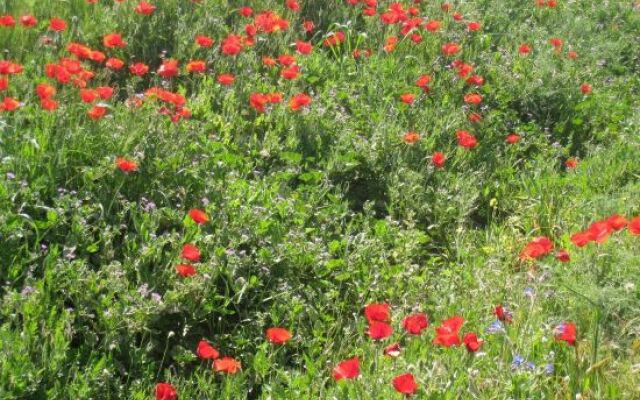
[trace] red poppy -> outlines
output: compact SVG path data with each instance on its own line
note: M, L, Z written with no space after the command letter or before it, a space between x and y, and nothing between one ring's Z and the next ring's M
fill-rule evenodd
M460 51L460 47L458 44L454 43L447 43L443 45L441 49L443 54L446 56L454 55Z
M179 275L186 278L186 277L190 277L196 275L197 271L196 270L192 265L184 264L179 264L176 266L176 270Z
M13 16L9 15L0 15L0 27L11 27L15 26L15 19Z
M483 341L478 339L477 335L474 333L468 333L463 337L463 342L470 353L474 353L478 351L481 347L483 343Z
M405 93L400 95L400 100L404 103L409 105L413 103L415 99L416 96L414 94L410 93Z
M555 339L558 341L566 341L569 345L574 346L576 341L576 337L577 331L575 324L568 322L564 322L555 328Z
M158 75L164 78L171 78L177 76L179 72L178 64L179 64L177 60L170 59L163 62L157 71Z
M390 306L385 303L372 303L365 306L364 312L365 316L369 323L376 321L381 322L387 322L391 320L390 315Z
M136 13L143 15L151 15L156 10L155 6L145 1L141 1L134 9Z
M8 78L4 77L0 77L0 91L3 91L8 89L9 83Z
M640 235L640 217L636 217L629 221L628 228L628 229L631 234L636 236Z
M124 61L121 60L116 58L109 58L106 63L105 66L110 69L115 70L119 70L123 68L124 66Z
M520 253L520 260L526 260L537 259L546 255L550 253L553 249L553 243L548 237L542 236L534 239L528 243Z
M129 69L132 74L138 76L143 76L147 74L149 70L149 68L146 64L142 63L138 62L140 63L135 63L131 65L130 65Z
M291 110L296 111L303 107L308 106L312 101L311 97L303 93L300 93L295 95L291 98L289 102L289 106Z
M350 359L345 360L339 363L333 368L332 373L333 379L337 381L344 379L352 379L357 378L360 374L360 366L358 356Z
M562 249L558 251L555 256L556 260L560 261L561 262L569 262L570 260L570 255L566 250Z
M582 83L580 87L581 92L586 95L586 94L590 94L592 91L592 87L590 84L586 83Z
M290 67L282 70L281 72L281 76L285 79L290 80L292 80L298 77L300 69L300 67L296 65L294 65Z
M37 96L41 99L46 99L51 97L55 95L56 93L56 89L52 86L48 84L44 83L36 85L36 92Z
M235 80L235 76L231 74L225 73L227 74L222 74L217 77L217 81L222 85L227 86L233 84Z
M476 93L469 93L471 94L466 94L464 97L464 102L468 104L478 105L482 102L483 98L480 94Z
M470 133L467 131L461 130L456 132L457 141L459 146L469 149L476 147L478 143L476 138Z
M186 68L187 72L192 73L204 73L206 70L206 65L205 61L199 60L194 60L187 63Z
M196 351L198 357L203 360L214 360L219 358L219 354L218 350L214 348L211 344L204 340L201 340L198 344Z
M195 41L198 46L207 48L211 47L215 43L214 39L204 35L198 35L195 37Z
M628 222L625 217L622 216L617 214L613 214L615 215L612 215L606 219L606 223L610 226L611 229L617 231L622 229L627 226Z
M577 52L573 51L568 51L567 53L567 57L570 59L576 59L578 56Z
M516 144L521 138L518 134L514 133L510 134L509 134L506 139L507 143L512 144Z
M122 157L117 157L115 162L118 169L122 170L121 171L126 173L133 172L137 171L138 167L138 165L136 161Z
M285 4L287 8L293 11L298 11L300 8L300 6L297 0L286 0L286 2Z
M371 339L376 340L381 340L387 338L393 334L393 328L388 324L384 322L375 321L371 321L368 328L367 333Z
M431 160L433 164L436 168L443 168L445 164L446 160L444 153L440 152L435 152L432 156Z
M408 132L403 135L403 141L407 144L413 144L420 140L420 136L418 133L414 132Z
M441 345L447 347L456 346L461 344L461 340L458 334L460 329L464 322L463 318L459 316L455 316L442 322L441 325L436 328L436 332L437 336L432 340L433 344Z
M20 17L20 22L22 26L27 27L32 27L36 25L37 24L37 20L34 16L30 15L25 15Z
M418 386L415 381L414 377L411 373L407 373L395 377L392 382L394 389L398 392L402 394L408 395L412 395L416 393Z
M47 99L41 99L41 106L44 110L51 111L55 110L58 106L58 102L50 98L45 98Z
M385 356L392 357L398 357L400 354L401 348L400 343L395 342L385 347L384 352L383 352Z
M241 37L237 35L231 34L226 37L226 38L222 40L221 47L222 52L226 55L233 56L238 54L242 51L243 47L243 42Z
M265 107L269 102L269 98L267 95L260 93L252 93L250 96L249 100L250 106L254 108L256 111L261 112L265 112Z
M215 371L228 374L234 374L241 369L241 363L235 359L231 357L222 357L224 358L219 358L215 360L213 366Z
M576 168L578 164L578 160L574 158L570 158L565 161L565 167L569 169L571 169Z
M305 42L300 40L296 40L296 49L298 53L303 55L307 55L311 53L313 49L313 45L309 42Z
M292 335L287 329L279 327L273 327L266 330L266 337L269 342L280 345L285 343L291 339Z
M80 97L83 102L89 104L94 102L98 99L99 95L97 91L92 89L81 89L80 92Z
M559 38L551 38L550 40L549 38L549 43L558 50L562 47L563 43L563 41Z
M481 25L479 22L473 21L468 23L467 27L469 31L476 31L480 29L481 29Z
M66 30L67 25L65 21L59 18L53 18L50 20L49 29L51 30L59 32Z
M201 254L199 250L196 246L192 244L188 243L184 244L181 252L181 256L182 258L192 262L199 262L200 260Z
M425 27L428 31L433 32L437 31L440 27L441 25L441 21L436 20L432 20L425 24Z
M575 246L579 247L583 247L593 240L593 238L590 232L584 231L586 232L580 232L573 234L570 238L570 239Z
M494 313L498 319L499 320L507 323L511 323L512 321L512 314L508 308L502 305L497 305L494 310Z
M418 313L413 315L407 316L403 321L402 325L406 332L413 335L419 335L424 329L428 328L429 324L428 319L426 314L422 313Z
M531 52L531 46L525 43L524 43L520 45L518 50L520 54L527 54Z
M127 46L127 43L123 40L121 35L116 33L110 33L112 34L108 34L103 37L103 45L108 48L123 48Z
M87 113L88 116L93 120L98 120L105 116L107 111L107 107L102 106L98 105L94 105Z
M611 233L612 233L613 229L606 221L598 221L593 223L588 227L587 231L591 236L593 240L599 243L604 243L608 238Z
M158 383L155 388L155 396L156 400L177 400L177 390L171 385L167 383Z
M199 224L203 224L209 221L209 218L205 211L198 209L189 209L188 215L195 223Z

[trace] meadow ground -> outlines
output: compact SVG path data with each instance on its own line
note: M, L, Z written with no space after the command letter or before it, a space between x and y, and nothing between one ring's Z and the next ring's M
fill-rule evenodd
M421 399L640 399L640 3L634 0L478 0L472 1L388 0L1 0L0 9L0 399L399 399L412 396Z

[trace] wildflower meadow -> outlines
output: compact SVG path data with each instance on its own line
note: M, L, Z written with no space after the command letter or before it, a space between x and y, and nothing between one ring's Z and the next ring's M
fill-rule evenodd
M328 399L381 400L406 399L640 399L640 1L623 0L0 0L0 400L126 399L141 400Z

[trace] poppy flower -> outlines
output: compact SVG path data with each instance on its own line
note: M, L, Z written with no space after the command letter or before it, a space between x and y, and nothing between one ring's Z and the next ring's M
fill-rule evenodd
M570 255L566 250L562 249L558 251L555 256L556 260L557 260L564 263L565 262L569 262L570 260Z
M418 386L415 381L414 377L411 373L407 373L395 377L392 381L392 385L396 391L402 394L408 395L412 395L416 393Z
M306 42L298 40L297 40L295 46L296 44L296 51L300 54L305 55L309 55L312 51L313 50L313 46L310 42Z
M598 221L593 223L588 227L587 231L591 236L592 240L600 243L604 243L612 232L613 230L609 224L605 221Z
M582 83L580 87L581 92L586 95L591 93L592 91L592 87L590 84L586 83Z
M415 83L417 87L423 88L423 89L427 87L431 80L431 78L429 75L423 74L417 79Z
M446 160L446 159L445 155L441 152L436 152L432 155L431 160L433 165L437 168L443 168L445 164Z
M518 49L519 53L525 55L531 52L531 46L525 43L524 43L520 45Z
M402 325L405 331L413 335L419 335L424 329L428 328L429 324L428 319L426 314L422 313L418 313L413 315L407 316L403 321Z
M181 256L182 258L192 262L199 262L200 260L201 254L199 250L196 246L192 244L188 243L184 244L181 252Z
M53 111L53 110L57 109L59 103L56 101L50 98L44 98L46 99L41 99L41 105L42 109L49 111Z
M463 337L463 342L467 348L468 352L473 353L477 352L481 347L483 343L483 341L478 339L477 335L474 333L468 333Z
M393 334L393 328L388 324L384 322L375 321L371 321L368 328L367 333L370 338L374 340L381 340L387 338Z
M130 65L129 69L131 73L131 74L142 77L143 76L147 74L149 70L149 68L146 64L142 63L138 62L140 63L135 63L131 65Z
M577 52L573 51L568 51L567 53L567 57L572 60L577 58L578 56Z
M111 98L113 96L114 90L113 88L106 86L100 86L102 87L98 87L95 89L99 96L102 100L107 100Z
M32 27L36 25L37 24L37 20L34 16L30 15L25 15L20 17L20 24L24 27Z
M443 54L443 55L448 56L454 55L460 51L460 47L458 44L454 43L447 43L443 45L442 44L441 50Z
M381 322L386 322L390 321L390 306L385 303L372 303L365 306L364 312L365 316L369 323L376 321Z
M108 68L114 70L119 70L123 68L125 63L121 60L117 58L110 58L106 61L105 66Z
M167 383L158 383L155 388L155 396L156 400L177 400L177 390L171 385Z
M195 38L195 42L198 46L206 48L212 47L215 42L214 39L204 35L197 35Z
M477 31L481 29L481 25L479 22L473 21L471 22L469 22L467 26L468 30L474 32L472 31Z
M8 89L9 83L8 78L4 77L0 77L0 91L3 91Z
M346 37L346 35L342 32L337 32L328 36L323 42L323 46L328 47L330 47L338 45L345 41Z
M285 4L287 8L293 11L298 11L300 8L300 6L297 0L286 0L286 2Z
M413 144L420 140L420 136L418 133L414 132L410 131L412 132L408 132L403 135L403 141L407 144Z
M551 38L550 40L549 38L549 43L558 50L562 47L563 43L562 39L558 38Z
M426 23L425 26L426 29L431 32L435 32L439 29L441 25L441 21L435 20L433 20Z
M483 98L480 94L476 93L469 93L471 94L466 94L464 97L464 102L468 104L470 104L477 105L481 103Z
M352 379L357 378L360 374L360 365L358 356L353 358L345 360L339 363L333 368L332 373L333 379L337 381L344 379Z
M145 1L141 1L135 8L134 11L139 14L142 15L151 15L156 10L156 6L153 5Z
M400 354L401 348L400 343L395 342L385 347L383 354L386 356L391 357L398 357Z
M203 360L214 360L219 358L219 354L218 350L214 348L211 344L204 340L201 340L198 344L196 351L198 357Z
M202 73L206 71L206 64L204 61L200 60L194 60L189 62L186 66L186 68L187 72L192 73Z
M482 76L476 75L470 76L472 77L467 78L466 83L470 85L478 86L482 86L484 83L484 79ZM481 95L480 98L482 98Z
M622 229L627 226L628 222L623 216L617 214L613 214L615 215L612 215L606 219L606 223L610 226L611 229L617 231Z
M107 111L107 107L99 105L94 105L87 113L90 119L94 120L98 120L105 116Z
M292 80L298 77L300 69L300 67L296 65L294 65L290 67L282 70L281 72L281 76L285 79L290 80Z
M303 93L300 93L295 95L290 99L289 104L290 109L294 111L297 111L301 108L309 105L312 101L311 97Z
M57 32L61 32L65 30L66 30L67 25L65 21L59 18L52 18L49 25L49 29Z
M494 313L498 319L500 321L508 323L511 323L513 318L512 312L510 311L508 307L501 305L497 305L494 310Z
M238 54L242 51L243 47L243 42L241 37L237 35L231 34L221 41L221 49L224 55L234 56Z
M303 29L306 33L310 33L314 31L315 25L313 22L314 21L306 20L302 22L302 27Z
M196 270L192 265L184 264L179 264L176 266L176 270L179 275L186 278L186 277L190 277L196 275L197 271Z
M456 346L461 344L461 340L458 334L461 327L464 322L463 318L459 316L455 316L444 321L436 328L436 332L437 336L433 339L432 343L438 345L447 347Z
M556 327L554 331L555 335L555 339L558 341L563 341L567 343L571 346L575 346L577 331L575 324L568 322L564 322Z
M103 45L108 48L123 48L127 46L127 43L123 41L122 37L120 34L114 33L110 33L112 34L108 34L103 37Z
M252 93L249 98L249 100L250 106L259 112L265 112L265 107L269 102L269 98L267 95L260 93Z
M158 75L164 78L171 78L177 76L179 72L178 65L178 61L170 59L163 62L157 71Z
M266 330L266 337L269 342L280 345L285 343L291 339L292 335L287 329L279 327L273 327Z
M235 359L231 357L222 357L224 358L219 358L215 360L213 366L215 371L228 374L234 374L241 369L241 363Z
M464 148L470 149L476 147L478 143L476 138L470 133L467 131L461 130L456 132L457 142L458 140L458 145Z
M400 95L400 100L404 103L408 105L412 104L414 101L416 96L414 94L410 93L405 93Z
M97 91L92 89L81 89L80 92L80 96L81 100L85 103L89 103L89 104L94 102L98 99L99 95Z
M195 223L199 224L203 224L209 221L209 218L205 211L198 209L189 209L188 215Z
M580 232L573 234L570 238L571 242L578 247L583 247L585 246L593 240L593 238L590 232Z
M0 15L0 27L11 27L15 26L15 19L13 16L9 15Z
M629 232L633 235L636 236L640 235L640 217L636 217L629 221L628 228Z
M46 99L51 97L55 95L56 91L55 87L45 83L41 83L43 84L38 84L36 87L36 92L37 96L41 99Z
M252 15L253 13L253 9L249 7L243 6L245 7L240 7L239 11L240 15L244 17L248 17Z
M507 143L511 144L515 144L520 141L521 138L520 135L519 135L515 133L511 133L513 134L509 134L506 138Z
M578 160L574 158L570 158L565 161L565 167L569 169L571 169L576 168L578 164Z
M117 157L115 162L118 169L121 171L126 173L133 172L137 171L138 167L138 165L136 161L123 157Z
M546 255L550 253L553 249L553 243L548 237L542 236L534 239L528 243L520 253L520 260L526 260L537 259Z
M222 74L217 77L217 82L222 85L227 86L233 84L235 80L235 76L231 74L225 73L226 74Z

